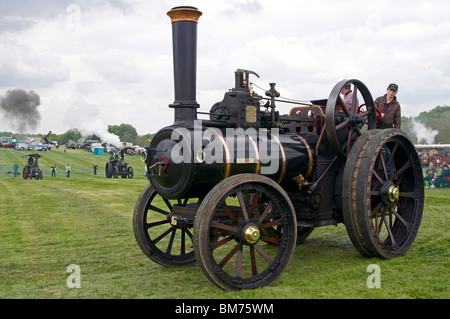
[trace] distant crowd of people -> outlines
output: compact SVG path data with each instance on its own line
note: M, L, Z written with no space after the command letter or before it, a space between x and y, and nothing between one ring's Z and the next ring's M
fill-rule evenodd
M442 168L441 173L438 175L436 167L435 167L433 162L430 162L429 166L426 170L424 174L424 178L425 184L428 180L429 186L429 187L433 189L436 188L445 187L449 187L450 182L448 178L450 178L450 171L449 166L448 164L444 164Z

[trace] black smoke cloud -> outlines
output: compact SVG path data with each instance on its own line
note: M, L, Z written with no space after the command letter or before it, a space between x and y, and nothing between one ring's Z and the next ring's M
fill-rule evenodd
M40 99L39 95L32 91L28 92L22 89L14 89L12 90L8 90L4 95L0 97L0 110L3 114L4 119L9 125L12 128L20 133L28 133L30 129L35 130L41 118L38 108L40 104Z

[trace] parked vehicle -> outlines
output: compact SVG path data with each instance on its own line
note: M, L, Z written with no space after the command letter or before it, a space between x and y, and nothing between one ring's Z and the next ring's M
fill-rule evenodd
M6 148L13 148L14 146L13 147L13 142L11 137L0 137L0 146Z
M15 146L15 149L18 150L22 151L25 150L29 150L31 149L30 144L31 143L24 141L20 141L22 142L17 142Z

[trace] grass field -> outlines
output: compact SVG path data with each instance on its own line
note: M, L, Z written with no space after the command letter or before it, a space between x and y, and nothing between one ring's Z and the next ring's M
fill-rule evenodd
M291 262L282 276L272 286L240 292L225 292L211 284L197 265L184 268L168 269L152 262L141 252L134 237L132 223L133 208L140 192L148 182L144 175L144 165L137 157L125 157L135 171L134 179L107 179L103 171L109 155L101 156L79 150L56 150L40 153L39 165L44 172L44 180L25 180L12 174L14 162L18 163L20 173L25 163L24 152L0 148L0 298L56 299L61 298L126 298L223 299L248 299L333 298L446 299L450 298L449 253L449 229L450 189L426 190L426 202L421 227L415 243L405 256L390 260L362 257L352 245L342 224L315 229L305 243L297 247ZM381 288L367 288L368 275L367 267L376 263L380 268ZM69 288L67 282L72 273L68 268L72 263L80 268L80 288ZM70 178L65 177L64 167L68 162L73 170ZM55 179L50 177L50 167L53 161L57 166ZM92 175L94 162L98 163L98 175Z

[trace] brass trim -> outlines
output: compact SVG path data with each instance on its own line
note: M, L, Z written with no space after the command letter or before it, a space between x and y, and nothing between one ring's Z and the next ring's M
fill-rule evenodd
M280 140L274 135L269 132L267 133L272 136L276 141L278 143L281 155L282 165L279 181L278 179L277 183L280 184L282 182L286 174L287 166L286 158L286 154L283 146Z
M190 8L186 7L187 8L175 8L166 13L171 19L171 23L182 21L189 21L197 23L199 19L202 14L203 13L194 8Z
M246 243L252 245L257 243L259 239L261 234L260 231L257 226L253 225L251 225L245 229L243 238L245 242Z
M251 105L247 105L246 108L246 122L249 123L256 123L257 119L257 111L256 106Z

